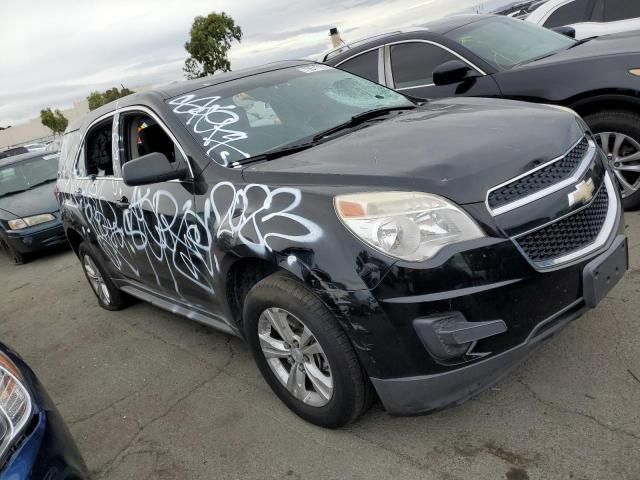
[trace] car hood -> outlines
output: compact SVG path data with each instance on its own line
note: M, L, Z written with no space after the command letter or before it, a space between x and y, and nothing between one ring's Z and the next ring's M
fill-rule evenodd
M242 172L246 181L269 184L327 185L410 190L434 193L451 199L461 204L484 201L487 190L567 152L585 133L577 116L556 108L513 101L473 98L456 98L431 102L413 111L353 132L294 155L250 166Z
M527 68L540 65L549 65L559 63L565 63L578 60L587 60L595 58L616 55L631 55L635 56L640 55L640 31L633 31L624 33L607 35L591 39L585 43L573 47L537 61L524 64L516 69L521 68Z
M59 208L54 194L55 182L45 184L41 185L24 192L17 193L9 196L0 197L0 209L13 216L22 218L39 214L56 212Z

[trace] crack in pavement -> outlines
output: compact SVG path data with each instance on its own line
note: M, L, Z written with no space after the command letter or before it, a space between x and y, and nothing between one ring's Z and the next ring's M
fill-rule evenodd
M140 439L145 430L158 421L170 415L177 406L203 387L222 374L226 368L230 365L234 357L234 353L230 343L232 338L231 335L226 343L229 350L229 357L223 366L218 368L217 372L194 386L176 400L162 413L154 417L144 424L137 422L139 427L138 432L131 438L127 444L116 453L111 460L107 461L105 465L97 472L96 479L104 478L122 463L123 460L128 457L128 452Z
M601 427L613 433L620 434L630 437L635 440L640 440L640 435L624 429L610 425L592 415L560 406L551 401L545 400L539 396L531 386L525 382L522 378L516 377L516 380L528 390L533 399L546 406L560 412L580 416L590 420Z

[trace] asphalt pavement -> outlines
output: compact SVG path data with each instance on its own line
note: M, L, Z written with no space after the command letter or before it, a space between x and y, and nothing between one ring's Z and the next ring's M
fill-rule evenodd
M640 213L627 215L631 268L625 278L597 308L570 325L497 386L461 406L427 416L392 419L378 404L356 423L340 431L329 431L307 424L288 411L275 397L261 377L242 341L141 302L118 313L100 309L71 250L47 254L24 266L14 266L0 258L0 340L15 348L36 371L66 420L94 477L98 479L464 479L617 479L640 479Z

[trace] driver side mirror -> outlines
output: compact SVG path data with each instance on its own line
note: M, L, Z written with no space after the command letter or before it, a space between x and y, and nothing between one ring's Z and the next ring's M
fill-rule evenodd
M433 73L433 81L436 85L441 86L459 83L468 79L474 78L478 76L478 73L468 65L460 60L452 60L442 64L435 69Z
M134 159L124 164L122 168L122 175L124 183L128 186L137 186L183 179L187 173L187 168L183 161L177 160L173 163L169 162L168 158L163 154L158 152L153 152Z
M575 28L567 26L559 26L561 27L557 27L550 29L553 31L571 38L575 39L576 35L576 31Z

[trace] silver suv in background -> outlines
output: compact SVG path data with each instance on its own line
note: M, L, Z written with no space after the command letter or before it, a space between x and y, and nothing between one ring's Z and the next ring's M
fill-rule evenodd
M549 0L545 2L538 0L533 0L510 5L495 11L493 13L511 16L548 28L554 28L564 26L572 27L576 33L576 39L581 39L636 30L640 30L640 1L636 0Z

